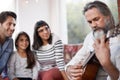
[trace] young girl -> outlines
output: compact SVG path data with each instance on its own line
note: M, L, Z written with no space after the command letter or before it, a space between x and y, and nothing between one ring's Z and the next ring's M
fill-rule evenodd
M39 76L38 80L67 80L67 77L64 70L64 65L65 65L63 57L63 46L62 42L55 34L51 33L51 31L49 25L44 21L38 21L35 26L34 33L33 49L35 50L37 57L38 60L40 64L41 68L40 73L39 71Z
M11 57L9 63L9 70L8 75L9 73L10 80L37 80L37 73L38 75L37 71L38 67L37 69L37 64L33 53L30 48L30 39L27 33L25 32L20 32L16 38L15 41L15 46L17 50L17 51L14 52Z

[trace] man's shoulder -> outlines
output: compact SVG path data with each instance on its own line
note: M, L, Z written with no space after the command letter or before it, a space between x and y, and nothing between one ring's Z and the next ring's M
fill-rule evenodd
M9 37L8 40L13 40L13 38L11 37Z
M92 31L88 33L87 36L93 36L93 31Z
M88 40L86 41L90 40L93 40L94 39L92 30L90 33L88 33L85 39L85 41Z
M8 49L13 49L13 39L11 38L7 38L4 43L2 47L5 51L6 47ZM9 47L8 48L8 46L9 46Z
M10 38L7 38L5 42L13 42L13 38L9 37Z

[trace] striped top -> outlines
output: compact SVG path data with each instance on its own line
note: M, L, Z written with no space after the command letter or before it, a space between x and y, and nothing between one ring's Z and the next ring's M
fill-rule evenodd
M36 54L36 56L40 64L41 70L44 71L48 70L54 67L57 67L61 70L59 71L64 70L64 64L65 66L63 55L63 46L62 42L56 35L52 34L52 44L48 44L39 48L38 50L35 50Z

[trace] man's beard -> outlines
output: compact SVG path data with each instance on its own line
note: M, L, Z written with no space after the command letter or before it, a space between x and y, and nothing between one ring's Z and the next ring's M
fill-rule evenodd
M105 22L105 26L102 28L98 26L97 27L96 29L93 29L93 34L95 38L95 39L99 39L100 38L104 35L110 36L111 34L112 36L113 31L115 27L115 26L111 21L106 19Z
M111 32L113 29L114 31L115 25L112 20L108 19L107 20L106 18L105 23L104 29L106 34L109 32Z

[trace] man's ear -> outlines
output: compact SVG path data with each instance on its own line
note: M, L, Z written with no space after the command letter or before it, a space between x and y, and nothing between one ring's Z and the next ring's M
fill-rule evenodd
M0 22L0 28L2 24Z

